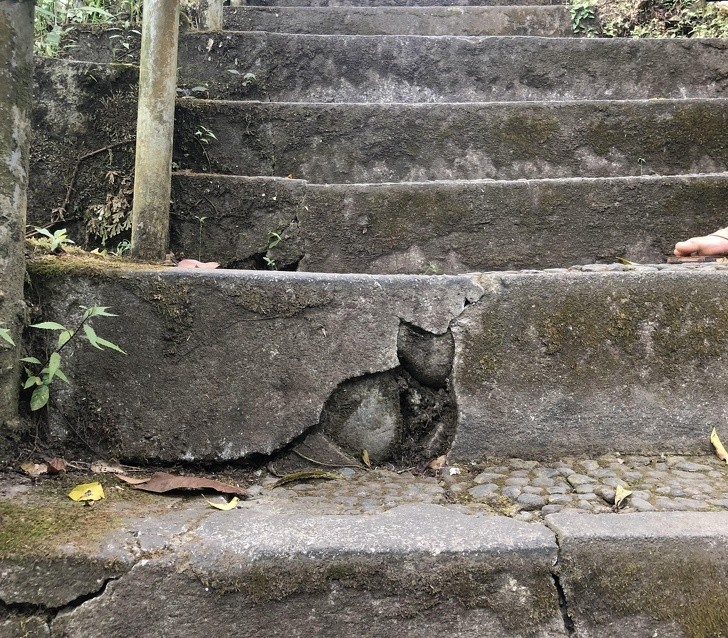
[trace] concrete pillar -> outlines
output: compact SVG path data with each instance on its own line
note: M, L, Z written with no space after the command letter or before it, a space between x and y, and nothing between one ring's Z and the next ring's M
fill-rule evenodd
M145 0L143 8L141 54L134 185L134 200L132 222L132 255L136 258L153 261L162 261L167 253L169 229L169 207L171 191L171 170L177 73L177 57L179 22L178 0Z
M26 215L32 93L34 0L0 0L0 324L9 329L16 346L12 347L0 341L0 431L5 433L17 423L20 368L17 364L22 322L24 271L24 236Z

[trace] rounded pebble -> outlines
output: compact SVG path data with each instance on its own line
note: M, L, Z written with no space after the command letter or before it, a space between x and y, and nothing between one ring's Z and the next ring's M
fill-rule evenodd
M476 486L468 490L468 493L475 498L481 498L486 495L495 493L500 489L498 485L494 484L485 484Z
M587 484L592 484L595 482L592 478L582 474L572 473L566 477L568 482L573 486L577 486Z

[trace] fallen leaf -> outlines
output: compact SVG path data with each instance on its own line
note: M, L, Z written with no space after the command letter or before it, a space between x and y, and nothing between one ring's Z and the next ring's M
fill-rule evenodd
M46 463L37 464L29 461L21 464L21 469L32 478L36 478L44 474L48 473L48 467Z
M237 496L233 496L230 501L223 503L218 503L210 501L205 499L208 504L212 507L220 510L227 511L234 509L238 504L240 500Z
M341 474L333 472L328 472L321 470L315 470L311 471L295 472L284 476L270 486L270 490L289 483L304 480L316 479L331 480L342 478Z
M366 449L362 451L362 460L365 465L369 468L371 468L371 463L368 452Z
M428 468L434 470L441 470L445 466L446 462L446 455L442 455L432 460L428 465Z
M614 503L615 507L619 507L623 501L633 493L631 490L628 490L618 485L615 491L615 496Z
M211 269L215 269L219 267L219 263L215 262L202 262L197 260L191 259L184 259L177 263L177 268L188 268Z
M116 475L122 480L133 485L135 489L157 493L163 493L171 491L187 489L192 490L203 490L207 489L216 491L223 494L230 494L239 496L244 498L247 497L247 490L241 487L235 486L211 479L184 476L180 476L159 472L152 475L149 479L140 482L139 479L130 480L126 476Z
M46 459L47 470L49 474L58 474L66 472L66 462L64 459L56 457L57 458Z
M121 464L109 463L102 461L94 461L90 466L91 472L96 473L105 473L124 474L125 470L119 465Z
M96 501L105 498L103 488L101 484L97 482L78 485L71 490L68 495L73 501Z
M718 435L715 427L711 431L710 440L719 459L728 463L728 454L721 441Z
M139 485L147 482L150 480L150 476L146 478L132 477L120 474L116 474L117 478L131 485Z

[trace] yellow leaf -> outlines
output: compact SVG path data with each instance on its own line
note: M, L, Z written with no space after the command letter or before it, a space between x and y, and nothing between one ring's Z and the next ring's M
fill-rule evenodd
M365 466L369 468L371 468L371 463L368 452L366 449L362 451L362 460Z
M105 497L102 485L97 482L78 485L71 490L68 495L73 501L96 501L104 498Z
M726 450L720 440L715 427L714 427L712 431L710 436L710 440L714 448L719 459L724 461L728 464L728 454Z
M614 503L615 507L619 507L622 502L629 496L634 492L626 489L621 486L616 486L615 497Z
M237 497L233 497L229 502L219 503L212 502L205 499L208 504L212 507L221 510L226 511L234 509L238 504L240 499Z

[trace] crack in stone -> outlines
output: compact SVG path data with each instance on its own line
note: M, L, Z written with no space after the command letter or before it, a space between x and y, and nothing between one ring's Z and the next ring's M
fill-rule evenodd
M560 581L560 575L558 569L558 560L551 573L552 579L557 592L559 608L563 620L565 632L567 636L576 636L576 631L574 622L569 613L569 606L565 591Z

